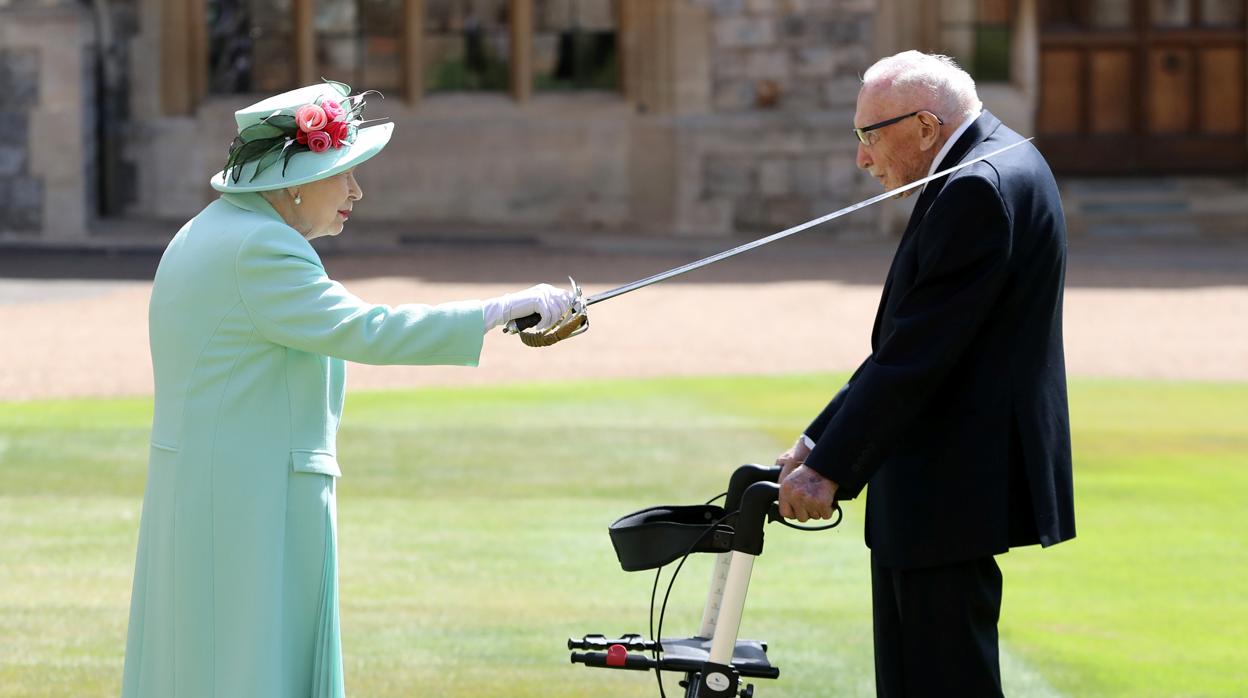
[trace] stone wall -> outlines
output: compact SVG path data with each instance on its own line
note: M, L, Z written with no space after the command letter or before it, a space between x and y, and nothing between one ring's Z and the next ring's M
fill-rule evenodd
M44 195L42 178L32 174L30 166L30 116L38 100L39 88L39 64L37 51L32 48L9 49L0 47L0 94L5 96L0 105L0 129L3 133L0 143L0 230L27 235L36 234L42 230Z
M400 99L369 99L369 118L387 118L395 124L395 136L385 151L359 168L358 176L366 195L352 220L395 227L488 226L500 231L538 227L581 230L626 226L629 208L628 159L631 112L620 99L600 94L542 95L522 106L502 96L450 95L426 100L415 109ZM137 120L128 128L125 158L136 164L137 198L128 209L129 216L173 221L188 218L217 196L207 181L224 163L234 129L234 110L245 107L256 95L210 97L193 116Z
M738 112L764 108L797 111L825 110L852 106L858 87L858 73L871 61L873 2L854 0L697 0L709 6L713 16L713 100L717 112Z
M706 6L711 15L712 114L690 121L683 127L699 133L700 185L697 196L729 210L729 228L737 230L775 230L811 219L871 194L870 182L855 173L855 142L850 131L860 74L874 59L872 48L874 3L867 0L690 0ZM874 220L869 213L837 225L862 231L874 228Z
M88 8L67 0L29 0L0 4L0 146L0 239L26 240L36 237L48 241L62 242L84 240L96 206L94 83L93 23Z

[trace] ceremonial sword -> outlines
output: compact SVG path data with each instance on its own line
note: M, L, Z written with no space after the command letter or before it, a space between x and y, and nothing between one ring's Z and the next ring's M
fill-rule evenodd
M583 330L587 323L583 308L698 269L804 231L887 199L893 198L933 181L1002 153L1032 140L1027 138L969 161L963 162L898 188L890 190L823 216L759 239L678 267L635 281L589 297L584 300L579 311L582 320L571 335ZM537 325L541 319L540 314L535 313L510 322L505 331L516 333ZM579 289L573 281L573 291L579 294ZM567 324L567 318L560 323ZM545 346L539 343L532 346Z

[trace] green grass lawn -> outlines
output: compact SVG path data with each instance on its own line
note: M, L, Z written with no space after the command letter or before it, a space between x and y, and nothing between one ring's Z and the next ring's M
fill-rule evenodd
M652 574L620 571L605 531L616 516L653 504L699 502L721 491L732 468L743 462L771 460L840 385L843 375L772 378L683 379L351 394L339 442L342 615L349 692L355 696L657 696L653 675L571 667L563 643L569 634L644 632ZM1000 558L1006 580L1002 628L1007 696L1244 696L1248 688L1248 385L1075 381L1072 390L1079 539L1049 550L1023 549ZM118 694L151 407L147 400L85 400L0 404L0 696L109 696ZM861 503L847 504L845 526L828 533L801 533L773 526L755 572L741 634L768 640L783 677L758 686L759 697L873 696L867 556L861 542ZM665 633L690 634L699 619L710 563L700 555L685 566L669 607Z

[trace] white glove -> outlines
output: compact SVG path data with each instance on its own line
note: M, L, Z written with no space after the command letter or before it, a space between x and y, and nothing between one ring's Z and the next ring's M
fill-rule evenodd
M572 291L560 289L548 284L540 284L524 290L485 300L483 306L486 332L509 321L522 318L535 313L541 315L541 321L531 330L539 332L550 328L570 309L576 299Z

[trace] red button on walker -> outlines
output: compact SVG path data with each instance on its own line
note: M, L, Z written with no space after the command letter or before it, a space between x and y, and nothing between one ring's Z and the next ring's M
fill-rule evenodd
M614 667L624 667L627 659L627 650L625 646L621 644L613 644L608 648L606 660L606 665Z

